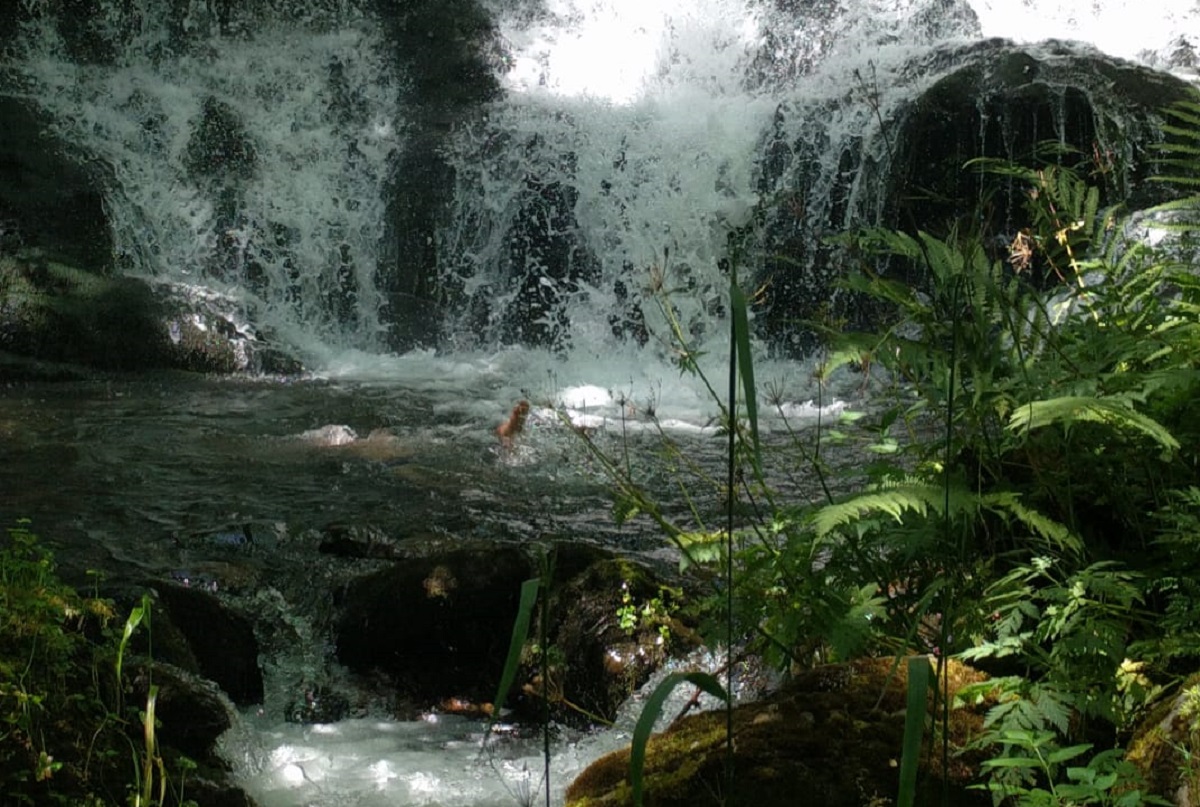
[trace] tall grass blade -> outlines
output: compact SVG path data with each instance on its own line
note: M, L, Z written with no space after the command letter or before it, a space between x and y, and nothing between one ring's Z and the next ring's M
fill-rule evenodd
M907 662L907 698L900 772L900 782L897 803L898 807L913 807L916 803L915 799L918 768L922 745L926 713L926 697L931 685L931 666L926 656L910 657Z
M527 638L533 612L541 582L537 577L523 582L521 589L518 611L513 626L509 649L493 705L492 715L487 727L482 748L485 748L487 739L495 722L499 719L506 697L515 679L519 667L522 649Z
M748 304L744 293L734 278L731 282L730 291L731 309L734 327L735 348L738 368L740 372L747 415L751 436L756 470L761 472L761 450L758 426L756 392L753 364L750 348L750 333L748 323Z
M155 724L156 701L159 689L158 685L150 685L143 719L144 749L142 763L142 777L139 807L149 807L152 803L155 762L160 764L160 785L166 786L161 776L161 761L158 754Z
M143 595L142 604L132 609L126 620L115 661L115 667L116 677L119 685L122 676L123 660L128 643L150 606L148 595Z
M643 775L646 747L656 721L666 700L677 685L684 683L689 683L714 696L728 702L729 696L716 678L708 673L670 673L654 690L642 709L633 734L631 748L629 773L635 807L643 807Z

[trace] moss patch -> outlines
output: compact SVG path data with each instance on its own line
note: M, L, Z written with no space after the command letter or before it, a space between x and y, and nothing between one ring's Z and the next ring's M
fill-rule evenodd
M646 805L679 807L728 802L767 807L774 805L816 804L831 807L892 804L898 788L906 693L906 665L894 666L894 658L880 658L823 667L801 674L769 699L738 707L734 713L734 774L732 782L725 782L725 713L713 712L687 717L651 740L647 750L645 773ZM991 804L988 794L966 790L980 760L958 753L980 729L983 715L977 710L958 709L951 712L950 729L952 754L949 768L943 771L939 754L928 751L922 765L921 785L931 798L940 793L943 778L949 780L952 804ZM628 778L629 750L623 749L595 761L567 790L567 807L611 807L633 803ZM950 690L985 679L983 675L953 662L950 669ZM933 803L918 796L918 803Z
M1139 727L1128 746L1126 758L1137 766L1144 777L1149 792L1173 796L1177 805L1195 805L1200 791L1200 714L1200 674L1193 674L1184 684L1175 696L1159 705Z

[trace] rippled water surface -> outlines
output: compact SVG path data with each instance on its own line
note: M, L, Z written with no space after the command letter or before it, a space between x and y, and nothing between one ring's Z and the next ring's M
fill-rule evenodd
M244 525L286 524L289 535L338 523L376 526L394 536L435 531L453 535L504 538L535 530L604 529L603 523L589 524L588 510L604 504L576 445L550 423L531 425L526 440L512 450L502 450L492 431L507 411L494 406L489 418L396 386L170 376L163 378L13 386L0 390L0 485L3 519L29 518L46 537L88 557L101 549L145 562L163 561L190 536Z
M105 552L132 563L169 568L210 543L219 549L233 539L219 537L245 525L269 547L269 538L339 525L370 526L396 538L437 532L450 538L517 539L570 536L629 549L652 549L661 542L653 532L638 524L614 527L607 485L579 437L561 424L554 409L536 407L518 444L504 449L493 432L515 400L502 394L413 389L397 384L172 375L64 383L12 384L0 388L0 516L7 522L28 517L45 537L84 560ZM669 467L658 461L661 442L644 413L632 402L623 406L603 397L595 401L565 391L555 403L576 403L572 415L589 426L593 440L615 456L626 457L652 485ZM723 442L703 419L668 427L688 456L718 469Z
M479 379L440 383L365 382L161 375L56 383L10 383L0 387L0 519L8 525L23 517L57 550L59 563L73 580L93 567L141 586L160 578L204 582L265 621L289 625L288 640L262 646L266 702L248 710L223 745L245 787L264 805L507 804L537 783L538 742L501 739L491 757L479 758L480 724L458 719L404 724L370 713L327 726L302 726L282 720L296 681L323 681L337 675L330 638L330 593L343 579L381 563L325 551L337 536L381 535L395 547L554 540L586 541L669 563L673 559L659 533L644 519L615 525L609 485L580 435L559 418L565 413L604 451L668 498L683 480L697 509L717 513L716 486L688 475L688 462L720 479L725 441L699 408L656 424L643 401L582 384L532 399L534 405L527 428L513 446L503 446L494 431L522 392ZM627 742L627 733L556 742L554 777L556 802L566 781L598 754ZM813 484L782 474L778 484L796 496L813 496ZM664 433L681 450L673 459L662 450Z

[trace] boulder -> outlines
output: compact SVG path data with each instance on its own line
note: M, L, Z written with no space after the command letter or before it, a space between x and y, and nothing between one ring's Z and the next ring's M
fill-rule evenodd
M768 807L812 804L827 807L856 807L893 804L899 787L899 767L905 718L907 666L887 657L820 667L800 674L773 695L756 702L738 706L733 713L733 783L725 781L726 715L723 710L689 715L649 741L645 762L645 802L656 807L690 807L713 802L718 793L724 802ZM983 727L981 710L955 709L950 718L951 767L942 770L939 753L924 753L916 804L939 803L943 780L948 778L951 805L991 805L988 793L966 789L976 775L978 756L958 754ZM628 775L629 749L623 749L602 757L582 772L566 790L566 807L597 807L632 804ZM951 691L987 677L952 661L949 674Z
M157 315L158 306L149 288L139 280L108 276L63 262L38 249L23 249L14 255L0 255L0 351L44 361L74 363L109 369L128 370L164 365L167 339Z
M130 695L134 702L145 705L151 685L158 687L155 716L158 723L156 738L161 743L187 755L195 761L215 765L221 765L215 751L218 738L233 725L233 709L228 700L214 683L168 664L156 663L137 665L131 672L133 684Z
M597 552L589 557L573 549L574 558L564 560L550 603L547 637L552 650L548 681L542 682L543 671L535 658L527 658L525 692L532 707L540 703L544 683L558 720L573 723L614 720L621 705L642 686L667 658L687 652L699 643L695 632L678 615L683 596L681 591L665 584L646 568L627 559ZM535 639L540 635L536 626L529 634Z
M9 364L20 359L124 371L166 368L215 373L250 372L289 374L301 371L301 365L265 340L259 332L240 321L235 306L217 296L170 285L152 286L140 279L105 275L90 268L62 262L40 248L23 248L6 255L0 249L0 353L10 354ZM24 374L47 379L63 373L52 366L37 373L37 365L26 365Z
M402 543L386 542L375 532L343 528L323 540L324 551L355 554L356 542L363 542L361 556L395 559L387 567L350 580L343 586L335 628L338 661L357 674L363 684L379 690L380 673L402 717L430 709L460 712L489 712L507 655L523 582L541 575L542 562L523 548L483 543L448 548L445 539L407 540ZM519 677L506 702L521 718L540 719L543 692L547 693L556 718L577 724L611 720L620 704L673 652L694 646L694 633L675 616L674 594L643 567L598 549L564 542L555 546L548 562L553 571L546 630L550 651L547 671L533 650L543 633L536 611Z
M167 646L177 648L168 659L188 668L193 659L196 671L217 684L236 705L245 706L262 702L264 693L262 672L259 667L259 647L251 621L231 607L216 594L202 587L163 582L155 585L164 614L157 614L154 630L158 632L163 616L170 624L171 635L177 634L184 641Z
M889 196L885 203L894 224L905 229L942 230L962 214L961 201L981 198L989 177L963 166L973 158L996 158L1034 167L1038 146L1049 139L1078 150L1056 159L1093 178L1112 203L1119 200L1134 210L1161 200L1166 188L1145 182L1155 172L1153 147L1160 137L1161 109L1192 97L1192 88L1181 79L1071 43L1051 41L1035 46L1016 46L1004 40L988 40L974 45L951 57L960 62L901 110L894 138L896 153L888 178ZM1021 214L1026 189L1016 185L990 204L992 219L985 224L986 233L1003 233L1006 225Z
M1200 708L1200 673L1188 678L1173 697L1164 700L1137 728L1127 748L1126 758L1135 764L1144 777L1149 792L1168 796L1177 807L1195 807L1200 804L1200 775L1195 766L1195 760L1200 757L1200 733L1196 731L1198 712Z
M836 289L849 261L842 248L826 237L860 227L880 225L941 235L970 211L961 206L985 198L984 188L999 185L965 164L976 158L997 158L1032 166L1039 147L1049 140L1079 150L1058 159L1095 179L1111 202L1121 200L1134 209L1163 198L1165 187L1145 181L1154 171L1152 147L1158 141L1162 107L1190 97L1191 86L1179 78L1102 54L1083 45L1059 42L1025 45L996 39L936 46L916 57L887 82L897 84L884 97L869 77L859 77L861 86L846 96L781 107L763 145L763 193L771 202L757 226L765 229L756 325L780 354L805 355L821 340L807 322L861 327L879 314L878 309ZM1006 228L1021 220L1025 189L1014 183L1004 194L989 197L986 222L971 222L1004 247ZM925 280L921 269L892 262L886 270L917 285ZM829 132L825 120L844 119L841 135ZM911 85L909 100L890 105L905 84Z
M517 611L521 583L536 574L528 557L520 548L482 545L404 559L391 566L348 582L340 599L341 612L335 627L337 660L358 674L385 673L402 696L421 709L450 697L483 702L494 697Z

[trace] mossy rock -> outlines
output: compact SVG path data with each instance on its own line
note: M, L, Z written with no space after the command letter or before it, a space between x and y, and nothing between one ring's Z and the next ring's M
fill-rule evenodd
M826 666L800 674L773 696L733 710L733 782L725 782L726 716L723 710L686 717L648 743L645 767L645 804L651 807L691 807L722 802L769 807L810 803L827 807L880 807L893 804L899 787L899 766L904 728L907 680L906 665L888 657ZM982 728L982 709L962 708L950 711L950 766L943 770L939 754L928 742L922 764L917 803L937 803L945 779L949 787L950 803L957 805L991 805L988 794L966 789L974 780L980 759L970 753L959 753ZM633 803L628 777L629 749L623 749L601 758L586 769L567 789L566 807L614 807ZM951 691L985 680L987 676L951 661L948 680Z
M57 261L46 254L32 249L18 256L0 256L0 349L35 359L72 362L109 369L129 369L161 365L166 339L158 318L158 306L148 286L133 278L108 277Z
M1169 797L1177 807L1194 807L1200 804L1200 773L1193 761L1189 769L1188 761L1200 758L1200 672L1189 677L1176 695L1160 704L1138 728L1128 746L1126 758L1135 764L1145 779L1146 788L1149 792Z
M694 630L678 616L683 594L640 564L607 553L559 545L555 567L556 585L551 599L548 635L552 658L549 686L551 703L557 705L555 719L576 724L613 720L620 706L671 656L685 653L699 644ZM527 654L525 692L540 715L540 666L532 654ZM536 625L530 637L541 636Z

